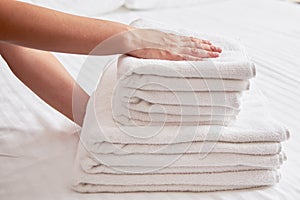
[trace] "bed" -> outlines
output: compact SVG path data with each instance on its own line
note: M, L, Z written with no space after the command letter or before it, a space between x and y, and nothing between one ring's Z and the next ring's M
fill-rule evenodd
M84 200L103 199L207 199L211 200L258 199L286 199L291 200L299 198L300 192L300 162L298 155L300 151L298 130L300 131L299 117L300 113L300 25L300 5L286 1L270 0L216 0L206 1L202 5L180 8L166 8L138 11L131 11L122 7L113 12L95 17L126 23L128 23L137 18L147 18L180 27L238 38L243 42L250 56L256 64L257 70L256 84L268 99L267 105L274 117L285 124L290 129L291 137L289 141L284 144L284 150L287 155L288 159L281 169L282 178L279 184L271 187L257 189L221 192L193 193L134 193L112 194L108 193L96 194L80 194L70 190L70 185L73 164L77 149L79 128L47 105L15 78L1 58L0 63L0 193L0 199L58 199L71 200L80 199ZM87 56L60 54L56 53L57 58L61 61L73 77L76 77ZM94 87L88 87L80 83L89 94L93 91ZM90 79L95 86L98 77L93 76L91 71Z

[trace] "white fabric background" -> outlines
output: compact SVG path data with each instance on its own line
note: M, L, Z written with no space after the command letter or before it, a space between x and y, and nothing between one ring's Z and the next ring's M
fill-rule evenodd
M39 99L12 75L3 60L0 61L0 188L0 199L84 199L168 199L216 199L220 200L249 199L298 199L300 192L300 175L299 171L300 163L298 154L300 150L299 120L300 110L300 77L300 5L274 0L224 0L191 7L161 9L145 11L129 11L123 8L109 14L97 17L127 23L139 17L148 18L173 25L194 30L240 38L257 66L257 72L256 83L269 100L268 106L271 108L273 116L287 125L291 132L291 138L284 146L288 160L281 169L282 181L274 187L255 190L247 190L211 193L141 193L115 194L78 194L69 189L69 183L74 156L76 152L77 140L76 127L70 122ZM86 56L56 54L72 75L76 76ZM91 71L92 84L97 82ZM90 92L94 88L84 88ZM99 70L96 65L94 70Z

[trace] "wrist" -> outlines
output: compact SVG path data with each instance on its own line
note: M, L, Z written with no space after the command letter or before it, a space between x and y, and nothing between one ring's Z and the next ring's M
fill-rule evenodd
M122 44L121 50L122 48L122 54L126 54L136 49L137 38L134 33L135 33L136 28L131 26L126 26L125 29L124 33L123 31L121 38L122 38L121 46Z

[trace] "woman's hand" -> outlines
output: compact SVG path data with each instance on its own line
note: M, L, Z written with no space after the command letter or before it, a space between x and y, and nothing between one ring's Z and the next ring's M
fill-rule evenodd
M134 49L126 54L140 58L152 59L179 60L190 60L192 61L201 60L204 58L217 58L222 51L222 49L213 45L209 41L196 38L167 33L156 30L148 29L133 29L124 35L129 49Z

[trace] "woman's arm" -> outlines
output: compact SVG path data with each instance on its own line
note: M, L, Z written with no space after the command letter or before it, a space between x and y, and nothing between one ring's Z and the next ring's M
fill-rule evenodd
M177 60L196 59L211 57L217 57L221 49L213 46L207 41L189 37L178 36L157 31L142 31L137 30L132 27L119 23L108 21L72 15L44 8L21 2L9 0L0 0L0 41L3 41L27 47L43 50L59 52L82 54L89 54L100 43L113 36L124 33L119 39L103 51L98 51L98 55L125 53L120 49L129 49L144 48L144 49L128 53L134 56L144 58L151 58ZM150 46L154 48L146 48Z
M61 52L83 54L89 54L92 49L102 41L113 35L129 30L131 28L126 25L109 21L83 17L72 15L33 5L21 2L9 0L0 0L0 40L24 46L43 50Z
M86 105L89 97L75 82L74 80L61 64L51 53L19 46L6 43L0 42L0 53L9 66L13 73L28 87L36 94L47 103L54 108L70 119L74 121L79 125L81 125L84 117ZM72 103L76 103L77 104L72 106ZM76 98L72 96L76 94Z

